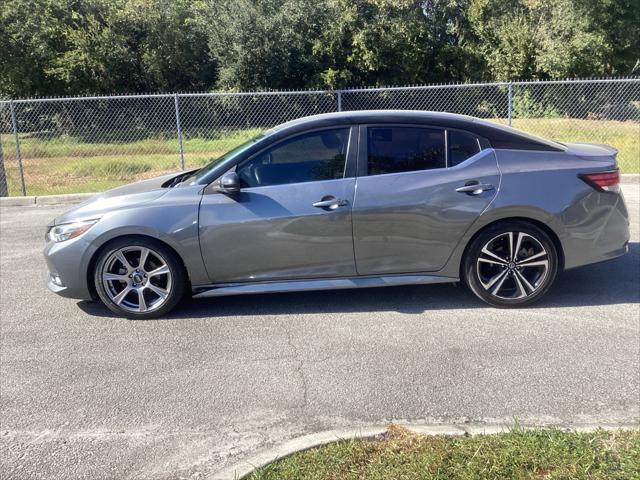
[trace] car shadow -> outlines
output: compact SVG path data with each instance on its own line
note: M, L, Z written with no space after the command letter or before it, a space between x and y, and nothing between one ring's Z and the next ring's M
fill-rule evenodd
M491 308L476 298L466 287L459 284L436 284L360 289L243 295L188 300L160 320L236 316L261 315L372 312L390 311L411 314L420 314L433 310ZM552 288L543 299L530 307L538 309L640 303L640 243L631 243L629 254L611 261L570 270L560 274ZM102 303L81 301L77 304L87 314L104 317L116 317Z

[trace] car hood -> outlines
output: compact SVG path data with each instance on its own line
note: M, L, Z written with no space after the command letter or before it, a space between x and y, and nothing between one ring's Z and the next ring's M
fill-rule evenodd
M185 172L174 172L165 175L115 188L94 196L58 217L53 220L50 225L57 225L71 222L83 219L89 219L98 217L107 212L131 207L150 202L159 198L169 190L161 186L178 174L182 174Z

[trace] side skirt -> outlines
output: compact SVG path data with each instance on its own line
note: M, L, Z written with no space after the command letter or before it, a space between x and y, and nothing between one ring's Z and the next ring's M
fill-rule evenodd
M394 275L338 278L259 282L251 283L235 283L204 285L193 287L193 298L200 298L233 295L286 292L341 289L362 288L422 284L449 283L458 282L458 278L429 275L417 275Z

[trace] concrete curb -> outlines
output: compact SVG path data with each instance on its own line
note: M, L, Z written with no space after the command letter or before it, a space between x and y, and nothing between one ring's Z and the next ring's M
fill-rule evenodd
M640 174L622 174L621 177L621 183L624 184L640 184Z
M97 194L95 193L77 193L75 194L45 195L41 196L4 197L0 198L0 206L21 206L44 205L57 205L74 204L79 203Z
M303 436L289 441L279 446L265 450L247 459L227 467L210 477L209 480L236 480L243 479L255 470L299 452L342 440L365 439L372 439L386 432L386 425L375 425L375 426L352 429L331 430ZM433 436L438 435L458 436L471 435L487 435L505 432L514 427L514 424L453 424L419 425L396 423L416 434ZM625 429L636 429L640 428L639 424L573 424L559 425L555 424L546 426L534 426L520 425L519 427L524 429L547 428L558 428L569 431L588 432L600 429L608 430Z

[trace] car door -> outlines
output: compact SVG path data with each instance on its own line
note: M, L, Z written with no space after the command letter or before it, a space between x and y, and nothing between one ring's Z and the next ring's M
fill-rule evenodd
M364 275L437 271L443 267L464 233L494 198L499 185L500 177L495 154L486 141L467 132L415 125L370 125L361 127L356 194L353 210L354 246L358 274Z
M356 274L353 248L351 215L355 184L354 174L346 175L348 165L355 165L358 128L342 127L325 129L297 134L268 147L235 167L241 182L241 190L236 195L216 192L203 195L200 210L199 224L201 251L211 282L218 283L351 276Z

